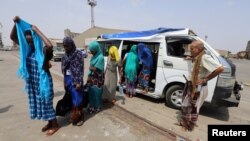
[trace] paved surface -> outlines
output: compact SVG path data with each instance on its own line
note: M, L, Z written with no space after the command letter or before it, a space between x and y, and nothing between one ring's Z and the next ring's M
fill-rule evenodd
M101 123L107 123L106 120L110 122L109 124L94 124L97 133L102 133L105 135L104 129L112 129L108 125L117 123L112 120L112 118L118 119L122 116L119 112L125 111L124 115L125 119L121 117L120 122L127 123L123 125L134 125L132 116L139 121L142 121L156 132L151 134L145 132L146 138L141 137L142 133L140 132L134 132L146 128L144 127L137 126L138 129L131 132L125 132L126 136L121 139L119 138L107 138L110 140L121 140L124 138L128 140L162 140L162 138L156 138L161 131L164 133L165 137L173 137L181 135L192 140L196 140L198 139L206 141L207 139L207 124L250 124L250 108L249 110L250 102L250 87L246 86L242 92L242 98L239 107L223 108L216 108L204 107L201 109L201 113L198 120L198 125L193 132L184 132L179 127L174 124L177 120L177 113L180 111L166 107L163 100L156 100L142 95L132 98L126 98L124 102L120 99L115 106L96 115L87 120L83 127L76 128L66 124L59 132L56 136L50 138L62 139L66 138L75 139L93 140L98 139L91 136L91 132L94 127L87 125L99 116L103 116ZM22 100L20 100L14 97L15 101L11 100L14 103L6 103L6 99L12 99L8 93L2 96L3 91L7 92L11 90L14 95L23 95L20 91L20 86L17 88L9 86L11 84L15 86L22 85L22 82L15 77L12 72L7 72L1 70L16 69L18 66L13 66L13 62L10 62L8 67L4 68L0 63L1 68L0 72L5 72L4 74L0 74L6 81L8 77L13 77L11 80L15 83L4 83L1 80L0 94L1 92L0 107L0 119L3 113L13 114L19 117L14 119L6 118L5 119L0 121L1 126L0 141L2 137L10 137L4 135L2 131L6 134L9 130L2 129L2 125L10 124L8 123L13 122L17 124L12 125L10 129L16 128L20 131L24 131L21 136L17 131L20 137L27 136L30 131L32 134L33 138L39 136L41 140L45 139L44 135L39 131L43 124L36 121L30 121L28 118L27 100L21 96ZM237 69L236 74L239 82L249 83L249 80L250 60L232 60L236 63ZM52 62L53 66L52 70L53 78L60 80L61 79L60 66L60 62ZM54 101L55 102L62 97L62 89L58 89L63 86L61 81L54 82L54 87L57 95ZM88 58L85 61L85 68L88 68ZM17 101L24 101L19 108ZM113 134L118 135L110 130L108 135ZM20 130L19 127L24 127L25 130ZM129 124L125 121L129 119ZM0 54L0 60L3 54ZM134 134L139 135L139 138ZM18 121L22 121L20 124ZM124 130L129 128L123 128ZM36 128L33 126L36 125Z
M146 140L150 141L163 140L175 140L175 136L169 135L165 132L154 127L137 117L123 110L116 106L106 105L102 111L96 114L88 115L85 113L86 116L84 125L79 127L73 126L69 123L69 116L63 117L59 117L58 119L61 129L54 135L48 138L43 132L42 134L41 129L46 123L46 122L34 120L29 120L28 103L27 95L22 91L24 84L21 79L17 79L15 74L18 67L18 63L19 61L17 57L13 56L11 52L0 52L0 91L0 141L39 141L47 140L50 141L56 141L60 140L65 141L97 141L101 140L106 141L114 141L118 140L123 141L144 141ZM55 90L54 107L58 100L62 98L63 92L62 82L54 78L54 92Z
M250 102L250 86L245 86L243 91L241 91L242 96L241 101L238 107L232 107L228 108L222 107L218 108L208 107L202 107L198 121L198 127L196 127L194 131L190 132L183 132L180 127L175 125L179 111L177 110L166 107L163 100L157 100L146 96L140 95L131 99L126 97L125 104L121 104L124 102L122 100L116 103L120 107L136 115L151 124L161 129L170 133L174 132L173 133L177 135L181 135L188 139L195 140L199 139L202 140L207 140L207 126L210 124L250 124L250 108L249 110ZM250 81L249 76L250 64L250 60L242 60L234 59L232 60L236 65L237 69L236 72L237 80L247 85ZM52 70L57 74L60 72L60 62L52 62L53 66ZM89 57L85 61L85 73L89 66Z

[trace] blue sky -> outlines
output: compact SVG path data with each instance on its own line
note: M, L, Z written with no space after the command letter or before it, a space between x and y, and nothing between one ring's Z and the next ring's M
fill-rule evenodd
M224 49L229 50L235 53L242 50L245 50L247 43L250 39L250 7L249 9L250 1L248 0L97 0L97 5L94 10L95 14L95 25L102 27L131 30L143 30L154 29L160 27L166 27L181 28L185 27L193 29L199 36L203 38L207 35L207 42L216 49ZM17 15L29 22L39 27L48 38L63 38L64 34L64 29L68 28L73 32L82 32L90 28L90 7L87 3L87 0L0 0L0 21L3 26L0 30L3 34L4 45L10 45L9 35L13 25L13 17Z

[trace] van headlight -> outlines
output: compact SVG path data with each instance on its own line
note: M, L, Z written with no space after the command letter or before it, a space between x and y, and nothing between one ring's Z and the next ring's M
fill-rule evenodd
M217 86L220 87L234 87L235 82L235 78L231 78L221 77L222 76L218 77L218 79Z

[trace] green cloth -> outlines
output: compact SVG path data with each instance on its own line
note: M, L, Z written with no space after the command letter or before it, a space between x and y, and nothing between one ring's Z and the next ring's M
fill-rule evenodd
M133 45L130 50L130 51L127 56L126 58L125 71L125 75L127 79L128 77L128 80L132 81L136 78L137 74L138 64L137 46L138 45Z
M94 85L94 86L89 87L88 91L89 95L89 107L92 108L97 109L102 107L102 98L103 88L98 88L98 87Z
M88 46L89 48L89 50L92 51L90 52L95 54L91 57L90 62L90 66L93 67L97 68L99 73L105 72L104 71L104 58L101 50L100 47L99 43L96 41L91 42ZM92 71L90 71L89 74L92 74Z

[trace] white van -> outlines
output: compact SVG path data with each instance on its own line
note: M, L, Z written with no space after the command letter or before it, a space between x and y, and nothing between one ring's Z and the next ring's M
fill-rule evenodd
M182 98L183 90L186 81L183 76L184 75L188 77L191 71L191 61L185 60L183 59L188 51L187 46L194 40L199 40L203 42L207 52L217 61L221 63L225 67L224 72L217 77L213 79L208 82L208 87L209 93L205 101L205 102L214 106L238 106L239 102L233 95L231 98L236 80L235 77L235 66L230 64L229 62L222 57L207 43L190 30L186 28L181 29L163 28L157 28L159 29L145 31L135 32L126 32L114 34L103 34L97 39L101 46L101 48L106 59L108 53L108 49L112 44L118 47L121 58L123 58L126 52L128 52L130 46L136 44L141 43L145 43L152 50L154 65L153 71L151 72L150 81L150 85L149 92L145 95L155 98L165 98L166 103L169 107L176 108L180 108L182 102ZM138 88L136 89L138 94L142 91Z

